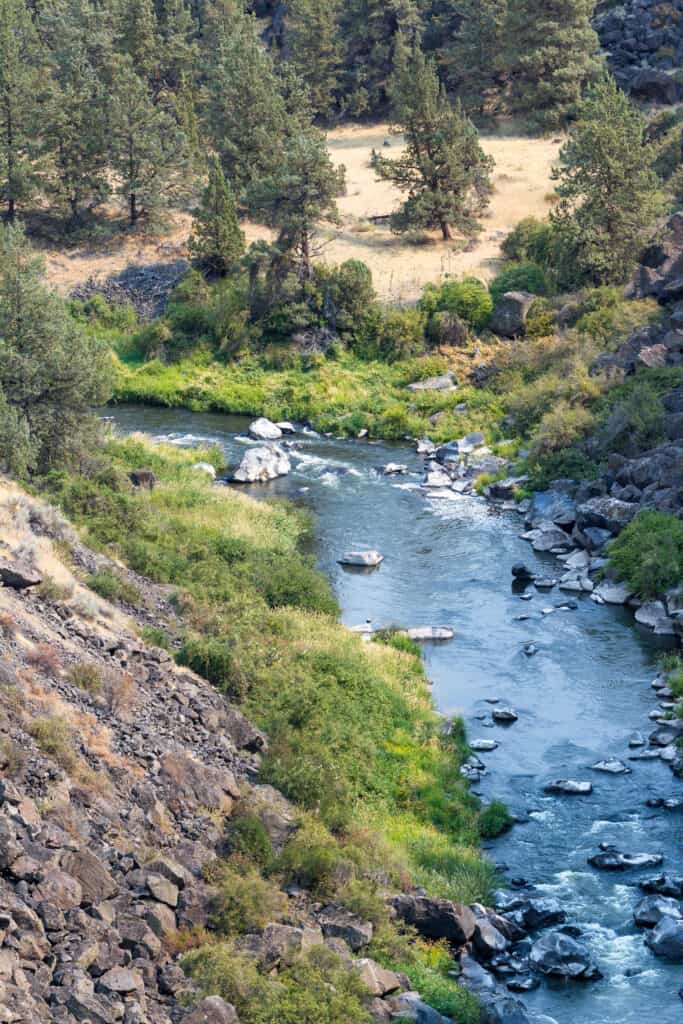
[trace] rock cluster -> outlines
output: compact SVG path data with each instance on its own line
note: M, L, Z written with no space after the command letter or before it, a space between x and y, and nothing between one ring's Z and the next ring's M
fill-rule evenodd
M606 51L611 70L620 85L638 99L661 104L675 104L683 95L677 71L683 62L683 0L627 0L619 5L603 4L594 22L602 47Z

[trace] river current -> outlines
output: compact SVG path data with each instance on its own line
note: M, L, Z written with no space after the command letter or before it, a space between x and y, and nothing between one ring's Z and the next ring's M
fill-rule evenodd
M594 983L545 983L523 999L531 1011L550 1015L560 1024L680 1024L683 1020L683 967L656 959L643 944L644 933L633 925L633 908L642 896L637 880L653 871L599 872L586 863L602 842L612 842L627 852L663 852L665 873L683 876L683 811L648 810L648 797L683 796L683 786L660 761L631 761L632 774L614 777L591 771L591 764L610 755L627 760L630 735L651 730L648 714L657 705L651 685L665 643L638 625L626 609L597 605L588 597L528 589L532 600L522 601L511 585L511 565L520 560L544 575L558 574L554 556L536 555L520 537L524 524L517 513L499 511L476 497L433 497L420 488L422 459L407 447L337 440L300 432L291 475L267 485L245 487L254 497L284 496L312 510L317 517L316 556L335 587L345 624L452 625L456 638L450 643L425 645L425 663L437 708L444 714L462 713L471 738L497 739L497 750L481 755L488 772L474 788L485 799L501 798L525 822L489 845L491 858L508 868L502 878L525 877L545 893L559 897L571 923L580 926L605 977ZM219 444L233 466L244 453L247 419L134 406L108 410L121 433L137 431L184 446ZM376 548L386 557L379 570L361 574L343 569L336 561L345 550ZM544 783L559 778L591 779L595 787L590 797L545 796ZM512 726L491 726L489 698L497 698L517 711L519 718ZM380 468L391 461L408 465L408 475L385 478ZM577 610L557 610L563 598L577 598ZM531 640L539 652L529 659L522 649Z

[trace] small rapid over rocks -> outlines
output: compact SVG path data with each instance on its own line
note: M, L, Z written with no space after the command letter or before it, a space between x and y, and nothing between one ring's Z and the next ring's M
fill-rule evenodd
M522 999L532 1020L552 1019L559 1024L672 1024L681 1020L683 929L676 911L683 892L683 783L672 772L650 735L658 727L665 681L658 677L658 656L677 641L636 621L632 610L577 586L569 596L554 582L564 571L552 549L523 540L524 519L503 501L497 505L451 488L423 488L424 456L404 447L340 441L300 431L286 441L291 473L250 489L251 495L284 496L311 509L317 516L316 555L335 585L345 623L366 632L391 625L454 630L452 641L424 643L425 662L437 707L444 715L463 714L473 743L469 777L484 801L504 800L516 822L502 837L487 844L502 876L495 909L508 926L518 918L520 939L496 950L496 927L488 917L474 943L476 958L463 957L463 979L483 993L495 986L501 997L491 1022L516 1021L515 1000ZM247 419L136 407L118 407L113 418L121 432L138 431L184 446L218 443L234 470L250 444ZM347 552L380 552L384 559L377 568L339 564ZM585 578L586 557L568 547L562 558L573 558L577 581ZM512 579L513 565L526 567L528 575Z

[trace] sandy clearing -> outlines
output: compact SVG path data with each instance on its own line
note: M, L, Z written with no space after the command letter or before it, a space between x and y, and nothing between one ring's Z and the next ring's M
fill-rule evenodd
M370 224L367 218L388 215L400 201L400 194L385 182L377 181L368 163L373 148L393 157L402 151L402 138L390 135L388 124L369 126L346 126L329 133L328 140L333 161L347 169L347 194L338 201L342 226L322 225L320 232L319 258L334 264L353 258L363 260L370 267L377 292L385 302L410 303L418 297L425 283L451 275L473 274L487 280L495 276L500 256L500 242L519 220L528 215L543 216L549 211L548 194L552 191L551 174L561 143L559 139L532 139L504 132L482 137L483 148L497 161L493 176L495 191L478 240L463 247L463 241L443 242L434 235L433 244L412 247L390 232L386 226ZM101 281L133 264L142 265L171 262L184 257L191 228L191 214L175 211L162 238L142 233L125 233L100 246L94 245L71 250L43 249L49 283L64 296L91 277ZM247 222L243 225L248 242L271 237L267 228ZM389 140L391 148L384 148L384 140Z

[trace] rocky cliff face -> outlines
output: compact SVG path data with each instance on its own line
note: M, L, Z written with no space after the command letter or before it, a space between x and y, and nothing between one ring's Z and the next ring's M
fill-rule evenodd
M683 63L683 0L628 0L621 5L599 4L595 24L601 44L606 52L610 67L620 85L638 99L671 105L683 98L683 79L680 74Z
M3 480L0 485L0 698L0 1022L77 1021L165 1024L178 1019L232 1021L220 999L199 1018L180 1008L179 997L191 989L172 953L175 932L206 924L208 894L200 869L220 851L224 823L240 800L265 809L272 829L287 829L290 810L281 795L255 782L264 736L199 677L176 667L167 651L141 643L136 629L163 613L173 616L165 590L137 580L145 588L143 621L139 623L95 596L78 582L79 569L100 570L104 560L82 547L51 509L21 494ZM73 569L57 560L53 543L66 545L73 551Z

